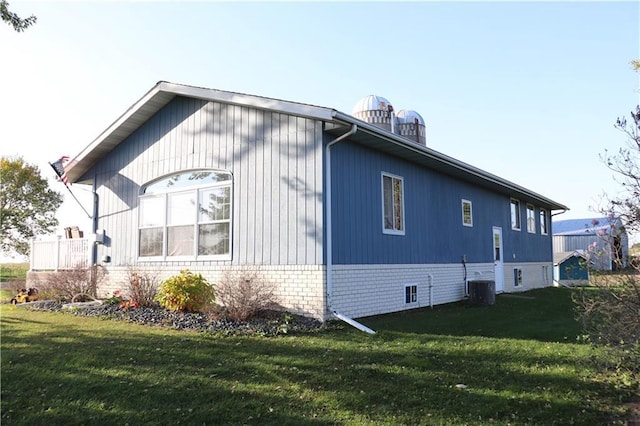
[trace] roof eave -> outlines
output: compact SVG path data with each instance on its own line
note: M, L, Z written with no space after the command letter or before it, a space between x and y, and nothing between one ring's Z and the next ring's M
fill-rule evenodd
M328 121L332 119L332 109L306 104L297 103L270 98L172 83L160 81L127 110L82 151L70 161L66 168L67 177L71 183L89 183L92 178L84 176L97 161L114 148L168 103L176 96L182 96L268 110L278 111L282 113Z
M175 97L176 95L162 90L164 82L158 82L157 84L130 107L114 122L108 127L82 151L75 157L73 158L65 168L67 177L71 183L77 183L82 177L102 156L116 147L120 142L134 131L144 122ZM86 183L86 180L80 183Z
M432 159L454 170L457 170L466 174L469 178L503 188L515 197L519 195L537 202L542 206L552 210L569 210L568 207L527 189L519 185L439 152L430 148L412 141L402 136L400 136L341 112L335 110L334 119L351 124L357 124L358 129L375 135L401 147L418 155Z

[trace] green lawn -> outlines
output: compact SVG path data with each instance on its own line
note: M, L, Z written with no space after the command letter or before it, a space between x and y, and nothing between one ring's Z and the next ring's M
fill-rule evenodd
M26 275L29 268L29 263L0 263L0 303L8 302L13 297L16 295L16 290L25 287Z
M0 282L4 282L16 280L18 279L22 280L26 278L26 274L29 269L29 263L0 263Z
M224 337L55 313L36 312L9 305L1 306L2 345L1 424L131 424L193 424L364 425L559 424L609 424L622 415L622 404L631 394L613 377L595 369L593 359L603 355L577 340L579 329L573 318L569 290L550 288L516 296L499 295L494 307L469 307L460 303L400 314L366 318L361 321L379 332L369 336L350 327L316 334L278 337Z

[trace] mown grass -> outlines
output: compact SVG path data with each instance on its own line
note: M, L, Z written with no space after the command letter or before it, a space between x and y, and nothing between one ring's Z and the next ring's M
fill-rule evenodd
M26 275L29 268L29 263L0 263L0 282L7 282L9 281L26 279Z
M485 424L609 424L622 415L621 402L630 397L630 390L620 386L615 377L597 369L593 360L604 355L577 340L580 330L573 317L568 289L548 288L516 296L500 295L492 307L468 307L461 303L400 314L366 318L361 321L379 332L372 336L350 328L315 334L273 338L253 337L226 337L54 313L36 312L8 305L1 306L2 343L2 424L247 424L312 425Z
M29 267L29 263L0 263L0 303L8 302L13 297L16 295L16 290L25 287L26 277Z

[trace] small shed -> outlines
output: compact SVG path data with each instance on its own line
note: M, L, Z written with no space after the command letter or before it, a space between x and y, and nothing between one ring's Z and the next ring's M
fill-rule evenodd
M582 249L570 252L564 252L554 253L554 282L560 285L568 286L577 285L583 285L588 283L589 279L588 257Z

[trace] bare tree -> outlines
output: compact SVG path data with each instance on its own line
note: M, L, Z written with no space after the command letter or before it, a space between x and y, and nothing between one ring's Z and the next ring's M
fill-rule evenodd
M608 168L615 172L617 181L622 187L622 192L615 197L608 200L608 208L610 212L621 218L627 230L640 231L640 104L635 110L630 112L630 121L625 117L618 117L615 127L626 135L627 144L614 153L606 151L602 157Z
M573 293L578 316L584 327L586 334L592 343L609 349L616 367L640 377L640 265L636 262L629 262L628 267L618 274L607 274L597 271L592 271L589 288L582 288ZM612 229L610 237L617 237L616 232L631 231L640 231L640 105L630 112L630 120L624 117L619 117L614 126L626 136L627 144L614 153L605 152L601 157L607 167L615 173L615 179L623 189L615 196L607 197L605 209L600 212L612 217L619 217L624 225L624 229ZM631 65L640 73L640 60L634 60ZM622 270L623 263L616 265Z

